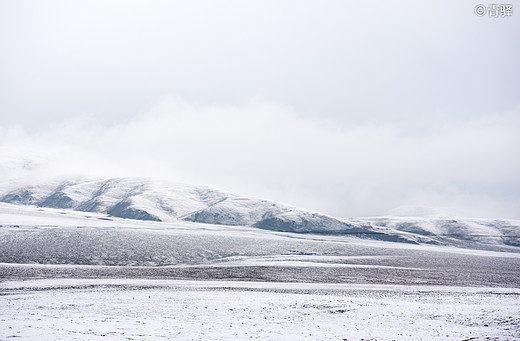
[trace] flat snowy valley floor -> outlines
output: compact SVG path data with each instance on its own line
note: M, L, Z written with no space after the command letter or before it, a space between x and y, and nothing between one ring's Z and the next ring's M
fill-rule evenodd
M153 340L169 339L194 340L242 340L246 339L283 340L512 340L520 338L518 289L375 285L281 283L128 279L121 280L71 279L55 279L6 282L2 283L1 339L70 340L102 339Z
M0 205L0 340L122 340L242 340L246 339L287 340L520 340L520 254L513 249L500 252L363 240L350 237L283 233L248 228L185 223L143 222L110 218L96 214Z

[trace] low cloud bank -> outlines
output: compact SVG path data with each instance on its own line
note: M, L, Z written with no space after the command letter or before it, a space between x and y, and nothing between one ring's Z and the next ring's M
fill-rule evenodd
M122 125L104 127L87 118L64 123L47 131L29 134L20 128L0 128L0 149L2 157L0 176L2 180L29 174L49 175L82 174L93 176L148 176L196 184L207 184L247 196L264 197L342 217L381 214L398 206L409 205L440 207L446 212L470 216L520 218L520 110L501 115L490 115L462 121L446 117L442 120L432 116L430 125L412 128L405 122L352 126L303 118L290 109L273 104L255 101L241 107L200 106L173 99L167 99L146 113Z

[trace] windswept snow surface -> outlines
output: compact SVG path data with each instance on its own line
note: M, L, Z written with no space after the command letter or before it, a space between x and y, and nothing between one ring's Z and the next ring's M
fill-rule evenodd
M55 340L65 339L70 340L242 340L250 339L273 340L516 340L520 338L520 318L518 314L520 307L520 289L440 287L416 287L385 285L365 285L237 282L223 281L216 282L157 280L52 279L0 283L0 339Z
M520 255L518 247L502 247L502 252L475 250L433 245L419 245L369 240L340 235L301 234L262 230L251 227L204 224L184 221L168 222L142 221L109 217L101 214L6 204L0 204L0 263L101 266L93 269L69 268L24 268L24 272L38 277L69 276L132 277L144 272L149 276L163 278L208 279L228 279L278 281L364 283L496 286L519 286ZM3 267L3 276L20 277L20 269ZM104 266L113 266L107 271Z
M0 339L19 337L23 339L131 339L230 340L254 338L276 340L298 339L321 340L462 340L470 338L512 340L519 337L519 327L520 253L464 249L451 247L365 240L348 236L300 234L261 230L249 227L204 224L181 221L171 223L110 218L102 214L2 204L0 208L0 307Z
M0 211L0 339L49 340L145 339L216 340L256 339L287 340L512 340L520 338L519 318L520 304L520 254L517 247L501 245L502 252L435 245L421 245L362 239L350 235L304 234L265 230L249 226L219 225L177 220L163 222L117 218L99 213L1 203ZM390 216L380 221L381 229L394 220Z

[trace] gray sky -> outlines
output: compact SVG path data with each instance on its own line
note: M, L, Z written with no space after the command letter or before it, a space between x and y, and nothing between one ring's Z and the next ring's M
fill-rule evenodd
M209 184L241 194L264 197L339 216L374 215L402 205L436 206L462 215L520 217L520 11L520 1L513 1L513 16L505 18L476 17L474 11L477 1L398 1L230 1L0 1L0 149L4 159L35 159L40 172L84 172L106 176L131 175L155 176L182 182ZM5 165L0 171L2 178L22 174Z

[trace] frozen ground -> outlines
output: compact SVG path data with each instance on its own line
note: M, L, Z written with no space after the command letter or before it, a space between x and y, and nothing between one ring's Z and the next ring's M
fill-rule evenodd
M288 340L520 340L520 254L517 247L505 247L503 252L365 240L351 237L275 232L246 227L180 222L148 222L113 218L97 213L22 207L2 204L0 209L0 340L83 340L98 339L161 340L241 340L245 339Z
M241 340L250 339L273 340L515 340L520 339L520 290L499 288L463 288L459 287L334 284L274 283L211 281L80 279L54 279L4 282L0 284L0 339L69 340L157 340L166 339L195 340Z

